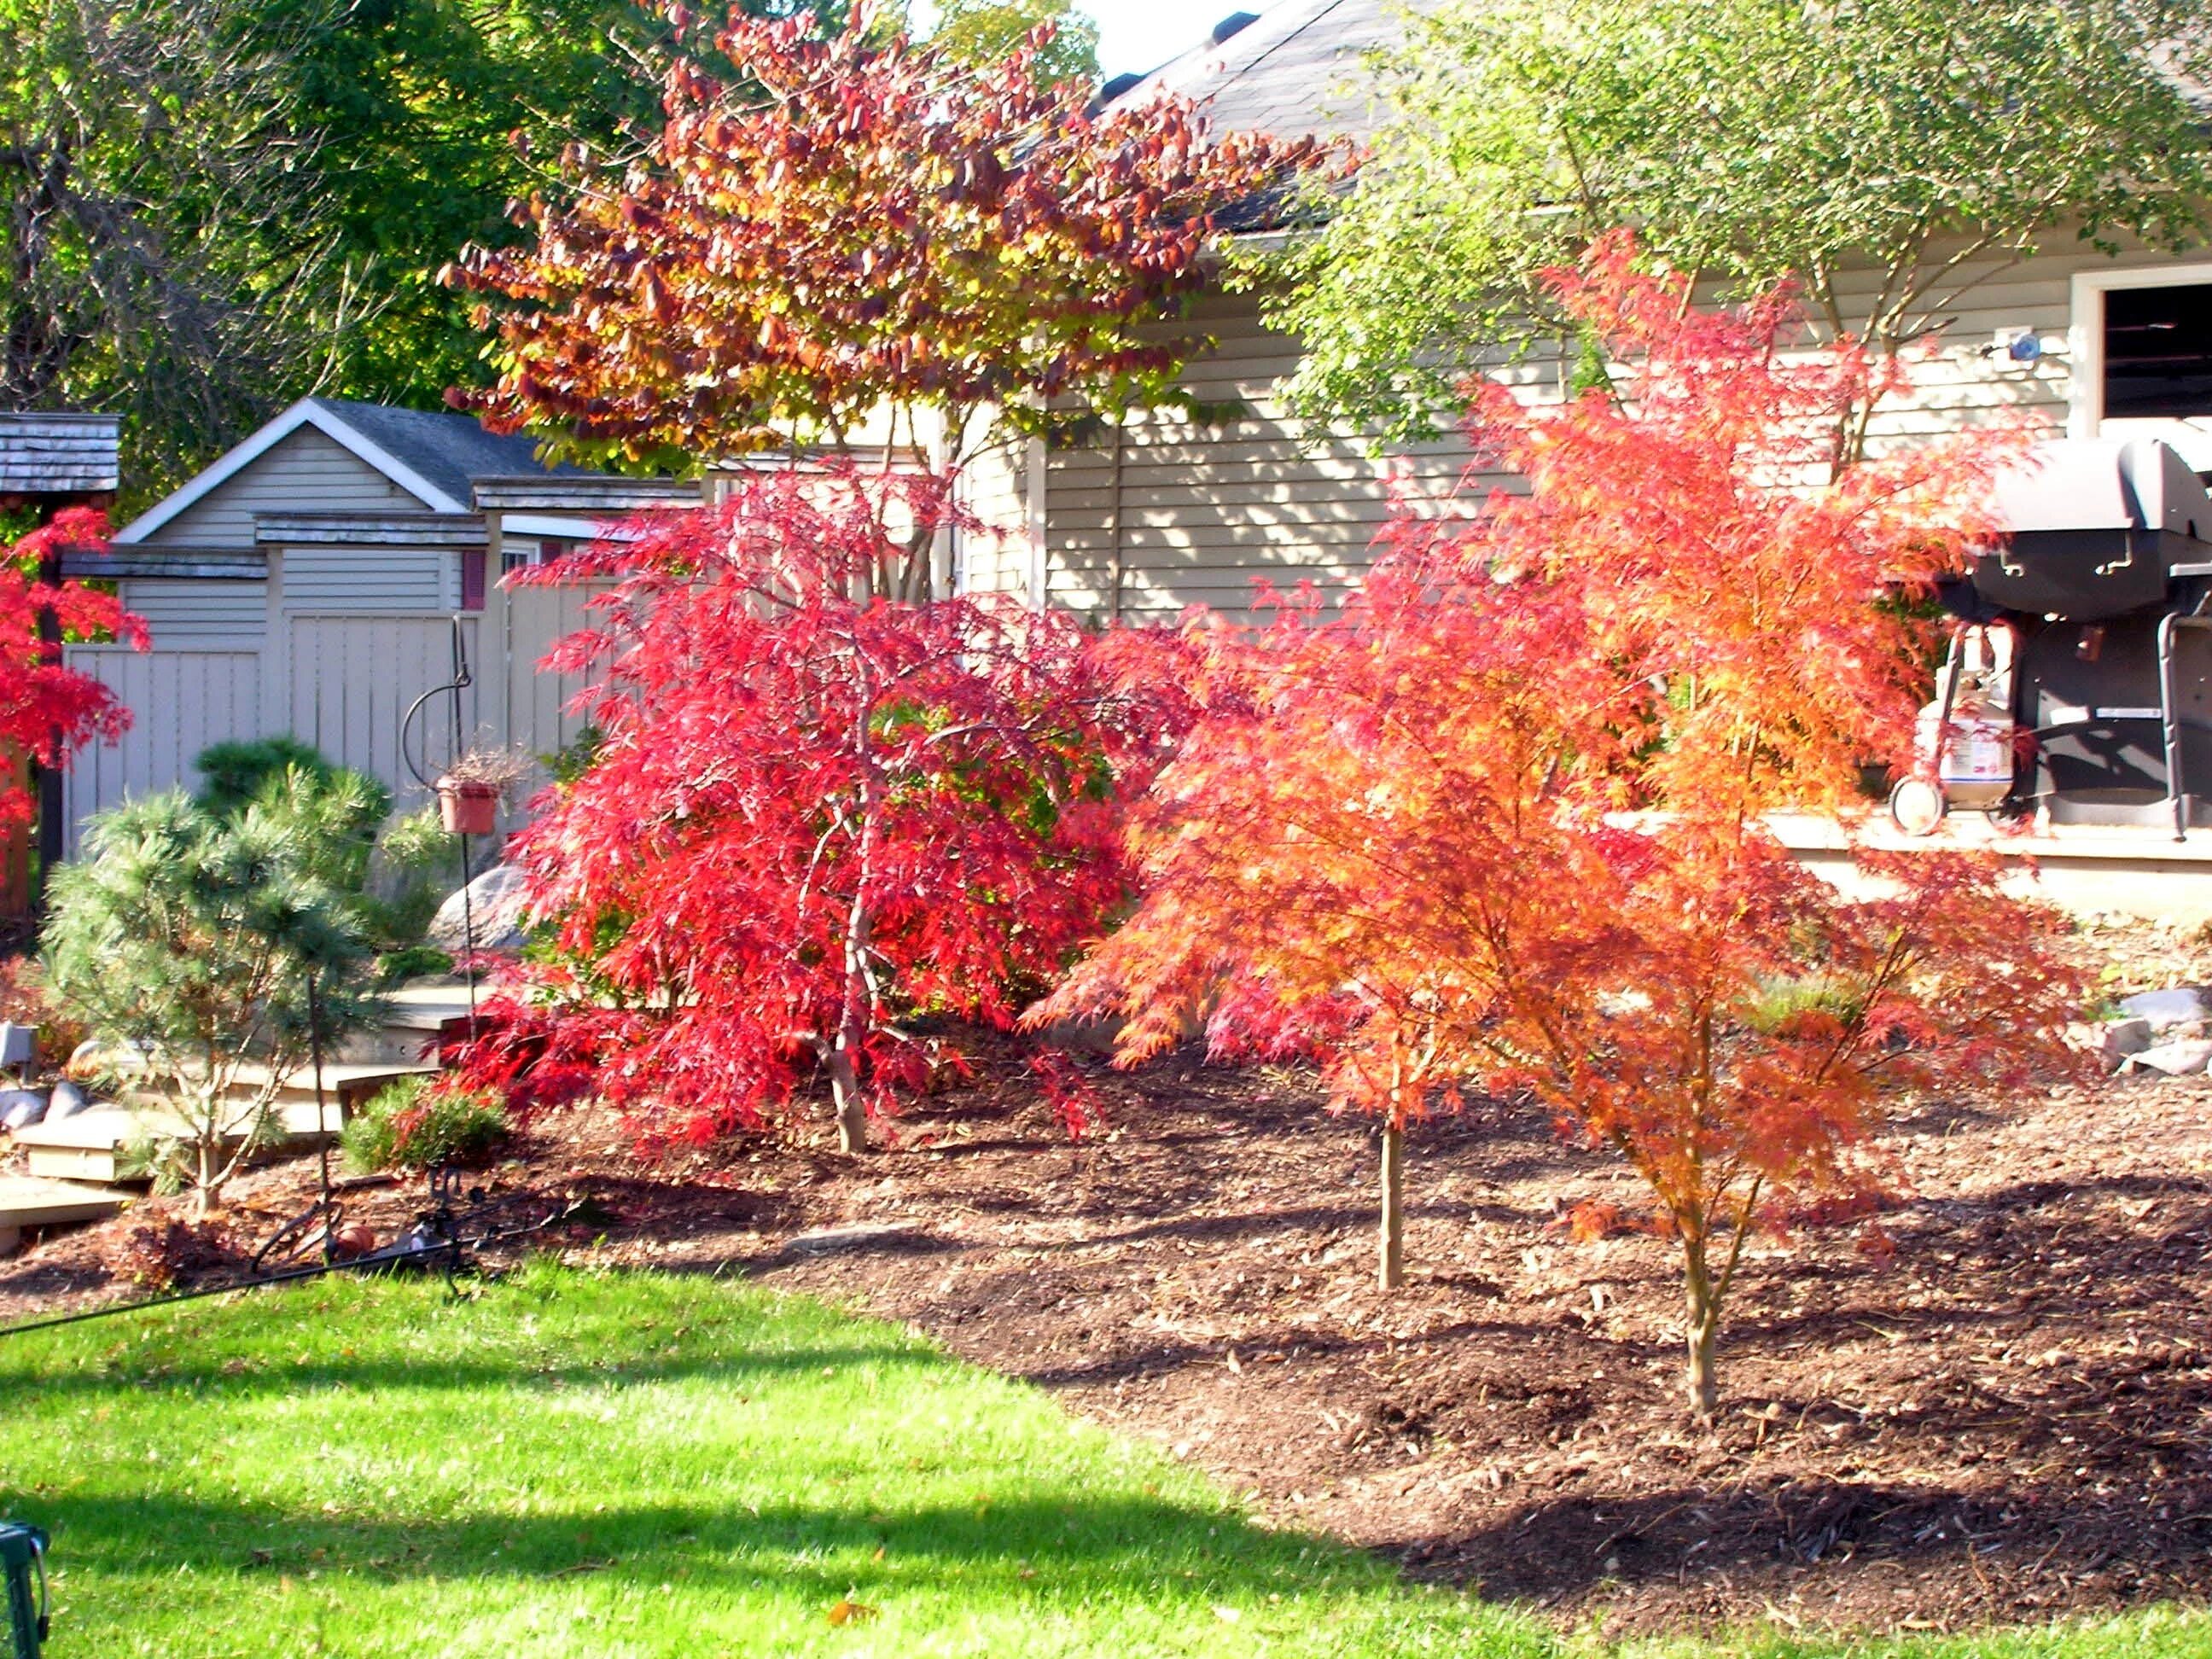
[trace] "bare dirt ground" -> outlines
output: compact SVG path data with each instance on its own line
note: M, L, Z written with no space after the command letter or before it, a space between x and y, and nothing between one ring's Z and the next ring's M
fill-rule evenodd
M912 1322L966 1357L1052 1389L1074 1410L1160 1443L1247 1492L1275 1524L1324 1529L1398 1554L1413 1574L1464 1583L1612 1632L1767 1618L1789 1625L1923 1628L2035 1620L2212 1591L2212 1079L2120 1078L1997 1099L1919 1103L1883 1137L1901 1185L1896 1207L1755 1244L1729 1315L1718 1428L1693 1430L1680 1408L1675 1277L1667 1247L1638 1231L1577 1243L1562 1218L1587 1200L1638 1211L1634 1188L1608 1161L1565 1146L1545 1121L1501 1109L1427 1126L1410 1156L1412 1283L1394 1296L1373 1289L1373 1142L1362 1124L1328 1116L1302 1078L1173 1064L1103 1081L1112 1133L1075 1151L1028 1089L983 1082L932 1098L890 1127L893 1147L863 1160L768 1141L641 1166L604 1118L575 1112L538 1124L513 1159L483 1176L495 1215L526 1221L582 1194L581 1218L534 1240L586 1260L738 1272ZM52 1238L0 1265L0 1319L138 1294L125 1242L159 1206ZM2202 951L2139 932L2086 938L2120 990L2212 976ZM312 1159L252 1176L227 1224L252 1238L311 1191ZM419 1184L358 1194L352 1212L387 1235L422 1200Z

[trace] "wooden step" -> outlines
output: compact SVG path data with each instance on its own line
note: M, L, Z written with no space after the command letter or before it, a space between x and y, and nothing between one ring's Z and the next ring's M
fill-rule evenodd
M20 1242L22 1230L105 1218L120 1210L129 1201L125 1195L100 1188L33 1177L0 1176L0 1255L14 1249Z
M54 1123L40 1123L14 1131L15 1144L25 1150L28 1173L37 1178L111 1182L117 1179L118 1155L122 1148L140 1135L138 1115L123 1108L110 1105L94 1108Z
M127 1147L145 1139L188 1138L192 1132L184 1120L162 1109L107 1106L89 1110L57 1123L31 1126L15 1132L15 1142L25 1151L27 1169L32 1176L110 1184L133 1178L122 1173ZM264 1155L313 1145L316 1137L313 1101L303 1108L280 1104L276 1112L279 1132ZM334 1138L344 1121L341 1108L328 1103L324 1112L324 1137ZM247 1126L242 1113L224 1138L228 1146L244 1139Z
M329 1062L321 1068L325 1101L337 1103L349 1110L400 1078L434 1073L438 1068L429 1061L400 1060ZM313 1066L302 1066L287 1073L278 1082L275 1098L281 1107L304 1103L311 1114L315 1089L315 1074ZM256 1064L238 1067L232 1097L249 1098L267 1085L272 1076L269 1068Z
M33 1176L110 1183L126 1178L118 1173L125 1150L137 1140L190 1137L192 1129L161 1097L137 1091L119 1103L103 1105L56 1122L34 1124L15 1133L15 1143L25 1150L27 1170ZM427 1065L331 1065L324 1067L325 1099L319 1122L311 1067L286 1073L272 1104L279 1133L264 1156L301 1149L337 1134L350 1112L395 1079L431 1072ZM237 1114L226 1139L243 1139L248 1129L252 1096L270 1076L266 1067L241 1067L238 1078L246 1097L235 1099Z

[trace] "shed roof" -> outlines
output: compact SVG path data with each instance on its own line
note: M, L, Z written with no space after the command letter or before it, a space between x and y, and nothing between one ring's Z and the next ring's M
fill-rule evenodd
M1425 0L1282 0L1219 43L1209 40L1170 60L1112 100L1112 107L1133 107L1164 91L1200 104L1215 131L1252 131L1284 137L1313 134L1365 138L1380 125L1379 100L1360 72L1363 53L1403 40L1405 6L1419 9Z
M361 402L315 399L327 411L439 488L457 506L441 510L471 511L473 483L477 479L525 475L580 477L581 470L568 465L544 465L538 458L537 440L523 434L498 434L487 431L475 416L448 411L428 411Z
M488 433L474 416L453 412L403 409L370 403L308 397L291 405L118 532L115 539L124 544L143 541L301 427L313 427L438 514L468 514L473 510L472 489L476 478L519 475L585 476L571 466L545 466L538 459L534 439Z
M0 495L76 495L112 492L118 486L118 417L114 415L33 411L0 413Z

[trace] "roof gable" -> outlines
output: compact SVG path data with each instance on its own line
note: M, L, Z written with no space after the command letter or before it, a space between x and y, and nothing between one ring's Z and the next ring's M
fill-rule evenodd
M118 532L115 542L125 544L143 542L304 428L319 432L434 514L471 513L471 479L479 477L571 471L568 468L547 469L538 461L532 439L488 434L472 416L454 413L396 409L377 404L310 397L291 405Z

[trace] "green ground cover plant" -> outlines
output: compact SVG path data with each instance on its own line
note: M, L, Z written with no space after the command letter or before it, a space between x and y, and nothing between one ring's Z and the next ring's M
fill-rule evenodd
M504 1110L495 1098L466 1091L431 1090L428 1076L417 1075L398 1079L383 1089L347 1121L340 1139L346 1168L357 1174L395 1170L418 1170L447 1161L465 1164L481 1161L497 1146L507 1131Z
M1379 1558L1256 1523L1219 1487L1156 1452L1068 1418L1041 1391L964 1365L900 1328L706 1278L537 1267L452 1302L438 1282L337 1280L152 1312L0 1342L0 1514L36 1518L54 1528L58 1609L52 1656L501 1656L502 1659L739 1655L1452 1655L1544 1659L1593 1647L1459 1592L1403 1585ZM1769 1639L1662 1644L1638 1651L1938 1659L2159 1658L2205 1651L2212 1622L2157 1612L2063 1632L1861 1643Z

